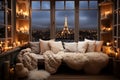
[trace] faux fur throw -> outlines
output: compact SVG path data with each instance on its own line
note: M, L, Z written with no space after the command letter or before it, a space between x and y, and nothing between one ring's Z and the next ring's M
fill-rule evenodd
M74 53L70 54L72 53L64 53L67 55L64 55L63 60L69 67L75 70L79 70L83 69L84 65L88 62L88 60L85 55L84 57L84 54L76 53L72 54Z
M98 74L101 70L102 69L108 64L109 57L107 57L109 56L101 52L89 52L84 55L89 59L88 63L84 66L84 70L86 73L93 74Z
M55 54L51 51L47 51L44 53L45 63L45 70L46 70L52 74L56 72L58 68L61 64L61 60L62 61L60 56L57 54Z
M22 63L23 63L24 67L25 67L29 70L33 70L33 69L37 68L37 59L36 59L31 55L35 53L31 53L31 49L29 48L25 49L21 50L21 51L17 57L18 57L18 61Z

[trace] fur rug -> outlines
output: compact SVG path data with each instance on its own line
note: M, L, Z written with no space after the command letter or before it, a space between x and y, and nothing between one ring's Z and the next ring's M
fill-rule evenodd
M51 74L44 70L34 70L30 71L30 72L28 76L28 80L45 80L49 78L50 75Z

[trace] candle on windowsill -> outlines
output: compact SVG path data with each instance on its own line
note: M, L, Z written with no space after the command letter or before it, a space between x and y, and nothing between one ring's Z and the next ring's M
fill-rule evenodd
M115 51L115 59L118 59L118 55L119 56L117 51L116 53Z

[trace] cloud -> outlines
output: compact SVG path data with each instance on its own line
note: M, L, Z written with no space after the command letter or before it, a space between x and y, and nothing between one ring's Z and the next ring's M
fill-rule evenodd
M73 17L74 13L74 11L56 11L56 16L61 17L65 17L65 16L69 17Z
M98 11L96 10L80 10L79 15L79 20L80 18L79 22L81 27L87 28L91 26L91 28L96 27L97 23L98 23L97 20L98 20L97 15ZM68 26L72 27L76 26L73 24L75 24L74 20L75 16L75 11L73 10L71 11L67 10L64 10L60 11L55 11L55 22L56 26L58 25L63 27L64 25L64 20L66 15L68 18ZM38 25L48 25L49 27L50 23L50 17L51 19L50 15L50 11L40 11L36 12L34 11L32 15L32 22ZM57 8L61 8L65 5L64 4L63 5L64 1L56 1L56 4ZM74 7L74 1L67 1L66 5L68 6L66 7L71 7L72 4ZM43 3L43 7L46 8L50 7L49 6L49 3ZM80 1L82 2L81 6L85 7L87 3L84 3L87 1ZM92 7L96 6L91 3L91 5L90 3L91 7ZM44 0L43 2L45 2ZM87 26L88 25L90 26Z

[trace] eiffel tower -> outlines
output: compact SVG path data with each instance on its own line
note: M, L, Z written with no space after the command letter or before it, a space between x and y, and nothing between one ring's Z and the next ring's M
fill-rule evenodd
M67 19L67 17L65 17L64 27L61 33L61 34L63 37L67 37L70 33L68 26Z

